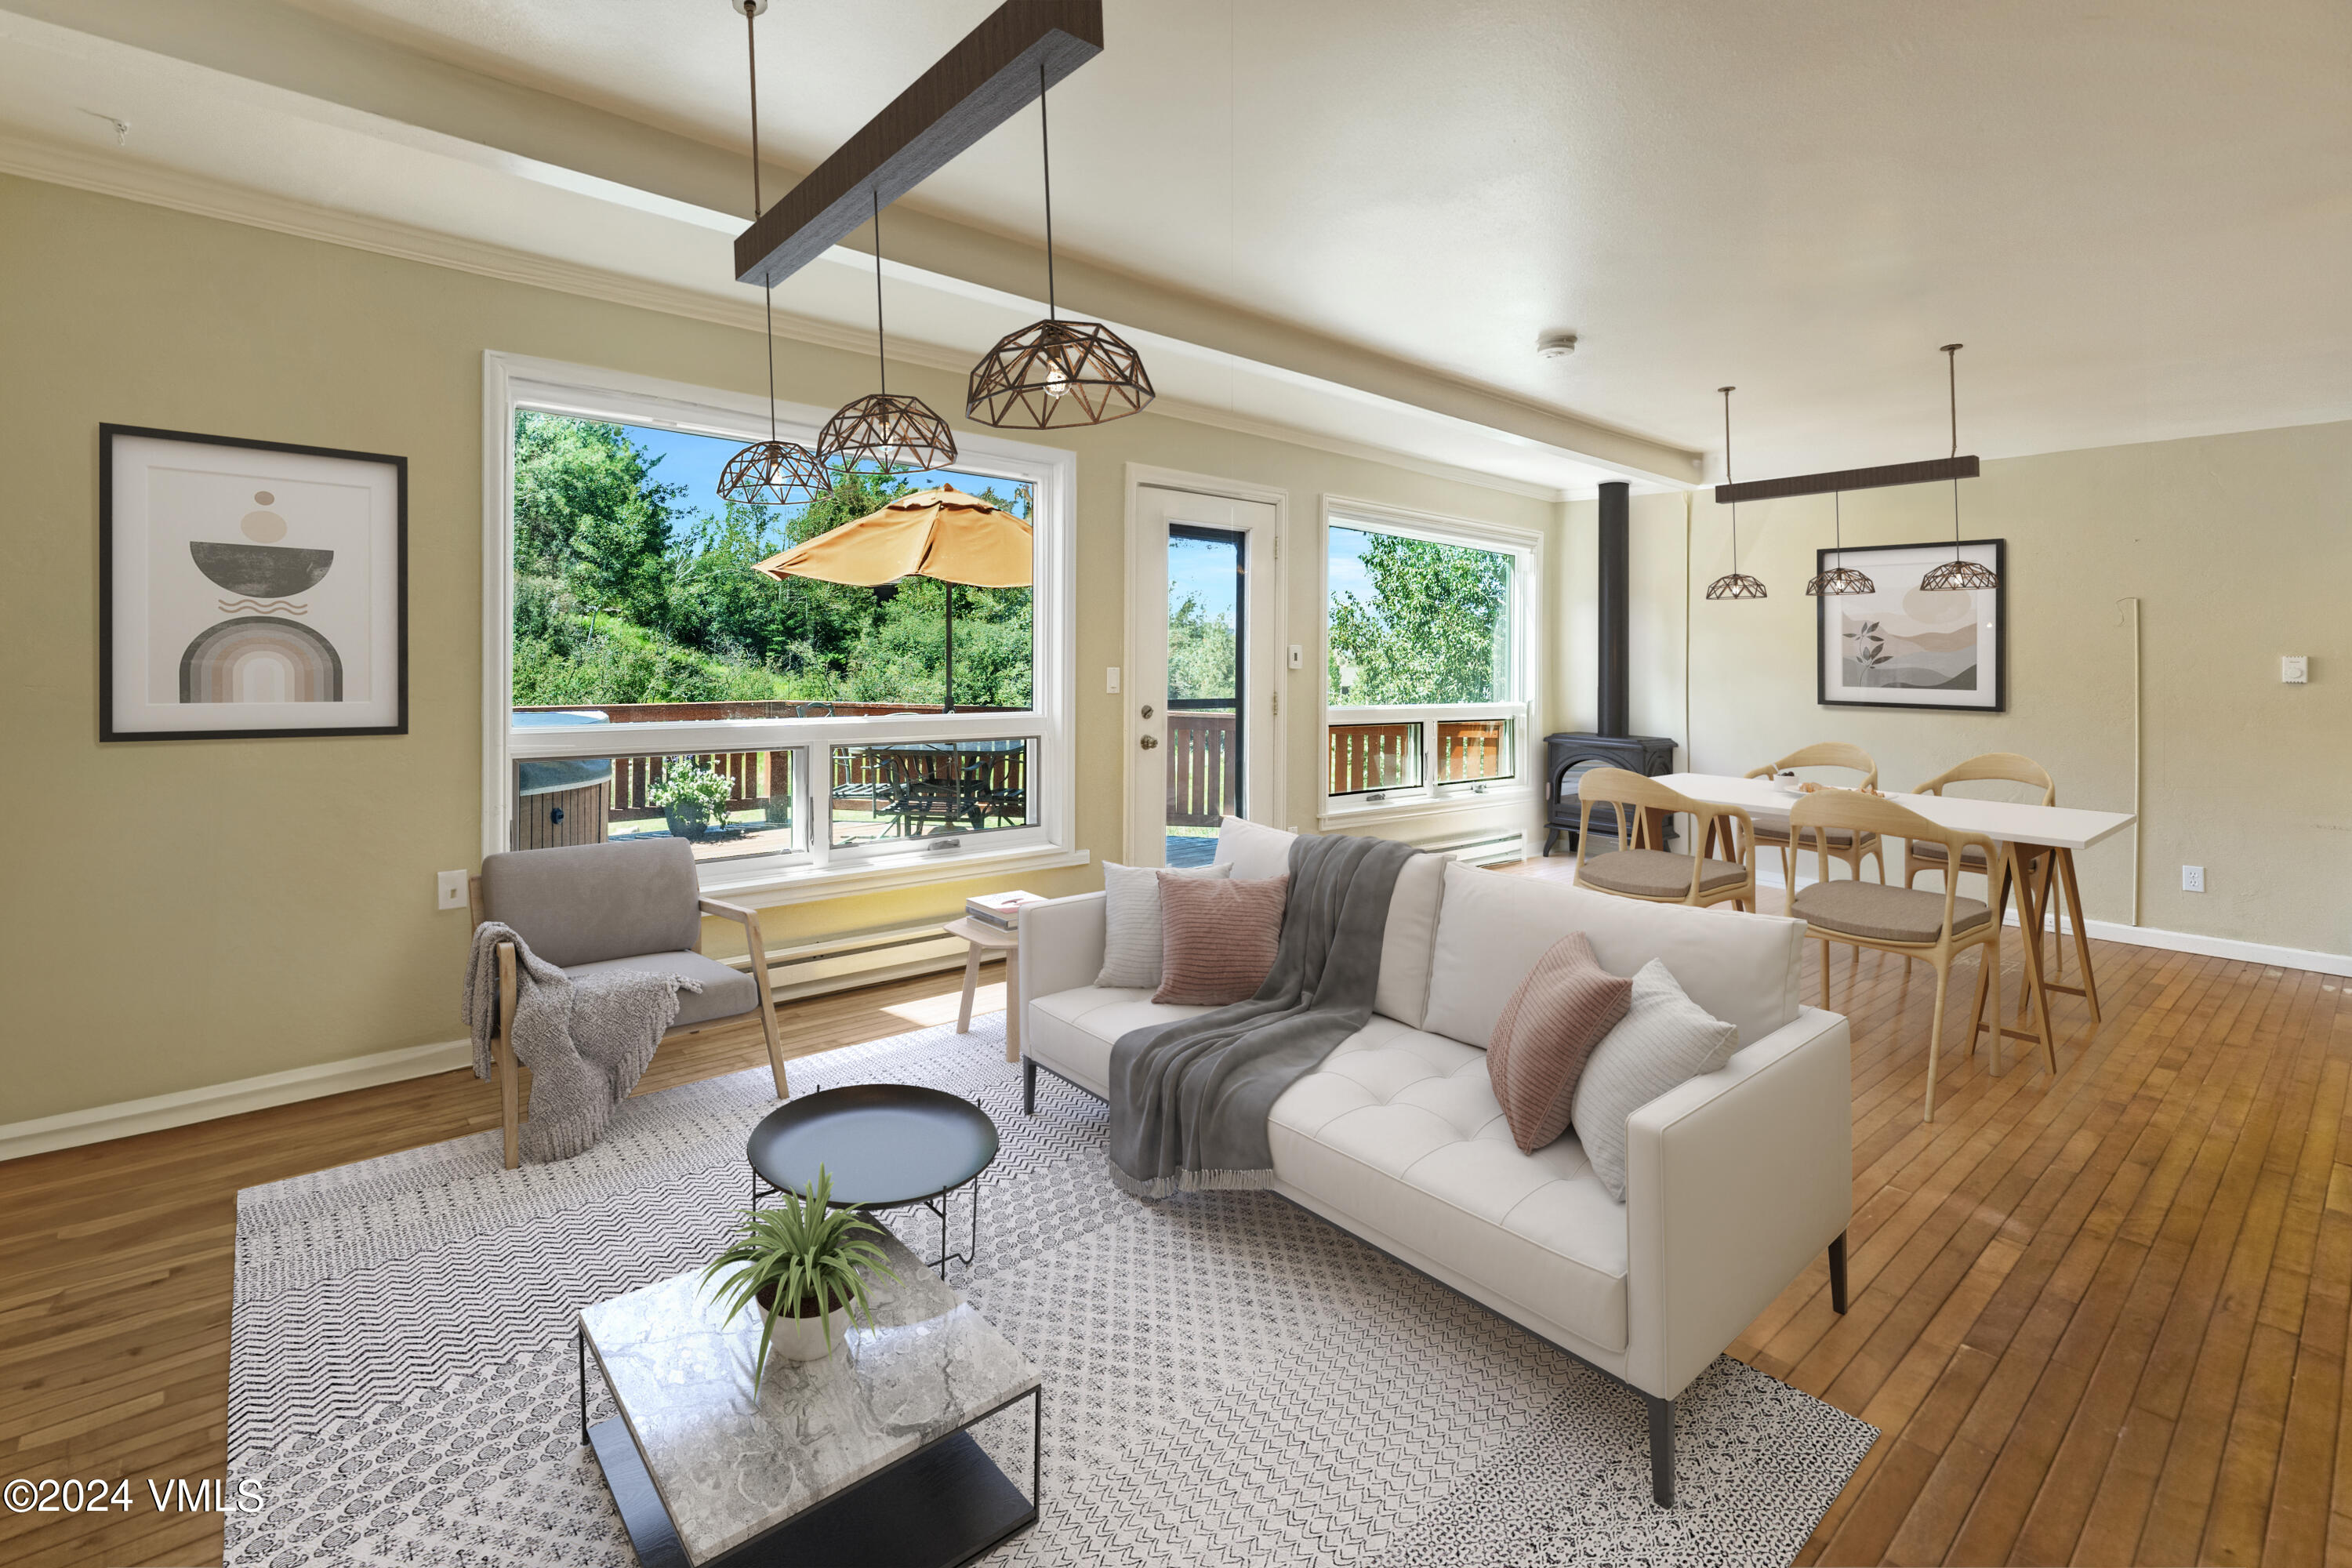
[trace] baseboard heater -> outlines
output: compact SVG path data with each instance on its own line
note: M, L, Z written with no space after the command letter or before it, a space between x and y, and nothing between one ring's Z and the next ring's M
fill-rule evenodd
M1527 858L1526 836L1522 830L1485 828L1408 840L1417 848L1432 853L1441 854L1472 866Z
M968 944L943 934L937 921L919 924L853 932L810 942L781 946L770 944L768 953L772 991L776 1001L783 1002L962 967ZM741 971L750 969L749 957L740 956L722 961Z

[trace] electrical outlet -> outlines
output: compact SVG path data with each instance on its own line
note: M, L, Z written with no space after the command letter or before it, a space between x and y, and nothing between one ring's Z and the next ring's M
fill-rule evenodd
M2205 892L2204 867L2185 865L2181 868L2181 885L2184 891L2195 893Z
M1106 694L1119 694L1121 688L1121 671L1119 667L1106 667Z
M468 900L467 882L469 874L463 869L439 872L436 876L437 909L441 910L461 910L467 907Z
M2307 684L2309 678L2307 656L2283 656L2281 659L2281 682L2290 684Z

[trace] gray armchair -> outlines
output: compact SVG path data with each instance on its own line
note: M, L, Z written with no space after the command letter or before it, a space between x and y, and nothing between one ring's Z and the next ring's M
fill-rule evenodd
M636 843L611 842L489 855L469 884L474 921L496 921L518 931L533 953L575 978L624 968L687 974L703 985L700 993L680 990L678 1016L664 1040L757 1013L762 1027L777 1096L789 1097L759 917L750 909L700 897L696 863L685 840L667 837ZM514 944L500 942L499 1017L494 1053L500 1085L507 1169L519 1165L520 1085L509 1037L517 989ZM751 965L747 974L700 952L703 915L730 919L744 926Z

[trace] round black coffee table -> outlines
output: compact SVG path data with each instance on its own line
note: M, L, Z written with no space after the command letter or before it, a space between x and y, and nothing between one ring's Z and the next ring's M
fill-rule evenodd
M845 1086L796 1098L762 1119L748 1139L747 1154L753 1174L753 1207L763 1195L787 1191L803 1195L813 1189L821 1166L829 1177L832 1206L877 1210L920 1204L940 1216L942 1255L929 1265L942 1270L950 1258L969 1266L976 1254L980 1176L996 1158L1001 1144L995 1125L977 1105L940 1090L914 1086L872 1084ZM954 1189L971 1184L971 1239L963 1254L948 1252L948 1198Z

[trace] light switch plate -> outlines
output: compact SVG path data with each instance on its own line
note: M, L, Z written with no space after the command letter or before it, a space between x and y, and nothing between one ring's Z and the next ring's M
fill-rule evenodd
M2308 656L2282 656L2280 677L2282 683L2294 684L2308 684Z
M1292 644L1287 647L1287 660L1288 668L1293 670L1302 669L1304 666L1304 655L1303 645Z
M436 876L437 909L441 910L461 910L467 907L468 902L467 889L468 873L462 869L438 872Z
M2187 892L2200 893L2205 892L2204 869L2201 866L2184 865L2181 868L2181 879L2182 889Z
M1118 694L1121 689L1121 671L1119 667L1106 667L1106 694Z

